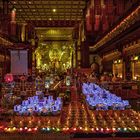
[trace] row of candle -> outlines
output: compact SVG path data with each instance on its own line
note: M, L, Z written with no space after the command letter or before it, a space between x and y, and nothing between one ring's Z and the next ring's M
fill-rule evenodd
M113 111L112 115L107 112L109 111L106 111L106 114L102 114L98 112L96 115L94 111L89 110L83 105L79 107L79 105L70 106L72 105L70 105L68 110L68 114L64 125L65 127L65 131L68 130L70 131L71 128L73 128L78 131L79 130L86 130L84 131L96 130L96 128L104 132L104 130L115 130L113 131L121 130L120 128L122 128L122 130L134 130L140 131L140 113L138 113L132 110L125 111L121 111L118 113L117 111Z
M59 118L56 120L55 118L47 119L43 119L39 118L41 119L37 121L37 119L25 120L16 120L14 119L9 122L7 126L7 127L11 128L15 127L20 128L27 128L25 127L32 128L38 127L37 128L47 127L45 126L50 127L60 127L61 126L60 123L61 125L60 118Z
M99 127L93 128L95 127L91 128L85 128L81 127L77 128L75 127L71 128L67 127L60 128L56 127L44 127L40 128L36 127L29 128L31 127L19 127L21 128L15 127L8 127L0 126L0 132L3 133L1 132L5 133L3 132L10 133L20 133L20 132L24 133L22 132L27 133L33 133L48 132L57 132L72 133L116 133L120 132L124 133L139 132L140 132L140 130L136 127L130 128L132 127L116 128L103 128Z
M12 119L8 124L4 126L0 126L0 131L3 132L14 132L37 133L41 132L45 133L49 132L53 132L76 133L108 133L129 132L140 132L140 113L137 112L132 110L116 111L115 110L109 111L103 112L105 111L93 111L88 109L85 104L73 103L75 104L70 104L68 108L65 109L65 113L64 114L62 110L62 115L57 117L28 117L15 116Z

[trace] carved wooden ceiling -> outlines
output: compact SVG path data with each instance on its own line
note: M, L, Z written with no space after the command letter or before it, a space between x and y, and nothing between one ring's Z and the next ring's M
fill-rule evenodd
M83 17L83 11L86 5L86 0L12 0L10 1L10 5L11 9L12 7L16 8L16 18L18 22L29 21L55 21L66 21L64 20L71 21L78 21L82 19Z
M26 23L31 23L31 25L35 25L32 27L46 27L45 31L40 28L37 29L38 32L37 35L40 36L39 39L42 40L42 36L48 38L45 40L52 40L52 35L54 36L54 40L57 40L58 37L61 40L67 40L71 39L72 36L73 38L73 32L70 36L64 33L69 32L69 29L65 30L61 29L58 30L63 33L60 34L55 34L52 32L46 35L46 30L49 30L46 28L53 27L53 28L60 27L58 28L67 27L73 27L78 23L85 18L84 14L86 8L90 7L90 3L93 7L94 11L91 15L94 17L88 19L92 20L92 28L91 32L87 30L87 37L88 41L91 46L96 42L97 42L109 31L116 26L135 6L138 2L140 0L121 0L121 2L124 1L124 9L122 9L122 13L121 14L117 14L117 9L119 9L120 5L119 0L104 0L104 5L101 5L101 0L3 0L5 1L9 1L8 5L9 7L9 14L12 8L16 8L16 21L19 23L28 22ZM108 17L107 19L108 23L107 27L105 31L103 30L104 20L103 22L103 17ZM100 22L99 20L95 18L98 10L100 11ZM2 0L0 0L0 13L1 13L3 5ZM96 32L95 28L97 25L98 22L99 29ZM113 13L109 13L110 8L111 10L112 8ZM112 1L112 5L110 7L110 1ZM70 28L71 32L75 31L71 29ZM99 1L100 1L100 5L98 5ZM105 7L105 13L103 12ZM55 32L57 32L58 33L59 32L55 30ZM91 3L94 1L94 4Z

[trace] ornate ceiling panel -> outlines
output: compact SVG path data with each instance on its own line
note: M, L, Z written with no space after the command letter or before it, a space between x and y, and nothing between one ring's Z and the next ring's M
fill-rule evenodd
M82 19L83 17L83 9L84 9L86 5L86 1L84 0L11 0L9 4L11 8L12 7L15 7L16 9L16 18L18 22L29 21L37 21L41 20L42 21L52 20L59 21L64 20L69 20L74 21L74 20L78 21Z
M47 28L39 27L35 29L40 42L52 41L56 40L63 41L69 41L73 39L73 35L74 31L73 28Z

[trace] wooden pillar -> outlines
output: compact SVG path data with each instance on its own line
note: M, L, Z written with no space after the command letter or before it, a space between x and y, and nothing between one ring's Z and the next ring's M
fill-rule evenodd
M7 66L6 53L6 49L4 49L4 57L3 66L4 64L3 69L3 75L5 75L7 70L6 71Z
M82 68L89 68L89 47L87 41L83 41L82 43L81 41L81 64Z
M75 68L76 66L76 48L74 48L74 51L72 53L72 68Z
M77 47L77 68L81 68L81 46L79 44Z
M35 80L36 76L36 56L34 52L34 50L32 50L32 79Z
M8 55L8 57L9 57L7 61L7 68L8 66L7 72L10 73L11 69L11 60L10 51L8 49L8 53L7 51Z
M26 25L27 24L23 23L21 29L21 41L24 42L26 41Z
M76 64L76 68L81 68L81 47L76 40L75 47L75 58Z
M21 29L22 25L21 24L17 24L17 36L19 41L21 42Z
M74 60L73 62L74 58L73 52L72 51L71 58L71 67L73 70L74 66Z
M32 61L33 57L32 56L32 49L29 49L28 52L28 73L32 74Z
M28 28L26 24L25 31L25 42L28 42Z
M8 8L9 10L8 5L8 0L1 0L3 1L3 5L2 6L4 7L0 7L3 9L3 12L0 18L2 22L1 25L2 27L1 28L2 32L6 33L4 34L9 34L9 25L10 19L8 13Z
M85 68L89 68L89 49L88 45L86 41L83 42L82 41L80 45L77 45L76 50L76 67L78 68L82 68L80 67Z
M11 36L16 36L16 9L14 8L11 12Z
M3 2L3 14L6 15L8 14L8 0L2 0Z
M2 80L4 80L5 70L5 49L3 45L1 46L2 48L1 53L3 60L1 61L2 65Z
M131 64L131 57L129 56L124 56L123 59L123 70L124 68L123 74L124 80L131 80L132 79L132 75Z

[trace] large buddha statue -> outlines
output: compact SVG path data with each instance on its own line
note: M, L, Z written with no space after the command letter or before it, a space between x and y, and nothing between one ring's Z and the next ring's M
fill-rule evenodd
M60 67L60 62L59 64L61 56L61 52L57 49L53 48L55 49L51 49L49 52L49 55L51 63L52 63L52 67L55 69L59 69Z

